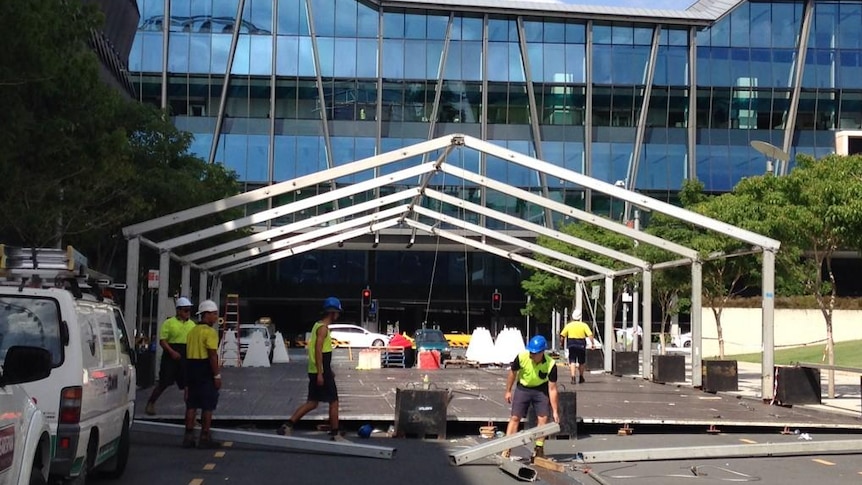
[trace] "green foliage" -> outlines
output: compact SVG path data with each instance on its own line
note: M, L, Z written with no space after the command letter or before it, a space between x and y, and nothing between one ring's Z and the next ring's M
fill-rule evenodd
M775 365L790 365L801 362L814 363L822 363L824 352L824 344L822 342L809 345L791 348L776 349L774 356ZM835 360L834 365L850 367L862 368L862 340L839 342L834 344ZM762 353L743 354L730 356L726 358L746 362L761 363Z
M33 0L24 2L0 2L0 39L5 47L0 53L0 122L5 128L0 134L0 178L4 185L0 195L0 241L13 244L48 246L71 243L90 256L91 264L106 270L123 245L120 229L126 225L235 194L239 189L235 174L218 165L210 165L188 153L192 135L177 130L159 109L130 100L101 80L99 61L87 43L93 29L99 28L102 16L95 8L76 1ZM193 224L170 229L159 237L189 231ZM218 216L195 223L212 225Z

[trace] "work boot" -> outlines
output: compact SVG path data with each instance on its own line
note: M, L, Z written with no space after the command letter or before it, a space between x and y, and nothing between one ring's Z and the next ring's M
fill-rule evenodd
M293 430L293 423L292 423L288 421L282 425L277 429L277 434L284 436L289 436L292 434Z
M221 448L222 444L219 442L213 440L209 434L202 434L200 439L198 443L198 448L205 449L214 449Z
M337 430L334 430L329 432L330 440L333 441L337 441L342 442L347 441L341 433Z
M544 446L535 446L532 458L534 459L537 458L545 458L544 450Z
M146 404L145 411L146 414L151 416L156 415L155 404L154 402L149 402Z
M194 448L196 444L195 441L195 435L193 430L187 430L184 435L182 443L182 448Z
M576 378L577 377L573 376L571 378L571 384L576 384Z
M585 380L583 376L580 376L579 379L579 383L585 383Z

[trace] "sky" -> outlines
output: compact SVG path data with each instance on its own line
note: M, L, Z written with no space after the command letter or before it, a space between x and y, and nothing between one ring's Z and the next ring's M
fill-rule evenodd
M664 9L685 9L696 0L604 0L559 0L565 3L587 5L594 5L618 7L632 7L641 8Z

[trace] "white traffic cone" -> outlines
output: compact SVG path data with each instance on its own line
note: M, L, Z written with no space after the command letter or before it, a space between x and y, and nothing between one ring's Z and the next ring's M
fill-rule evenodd
M274 347L273 352L273 358L272 363L289 363L290 361L289 354L286 348L285 342L281 333L282 332L276 332L274 341L273 342Z

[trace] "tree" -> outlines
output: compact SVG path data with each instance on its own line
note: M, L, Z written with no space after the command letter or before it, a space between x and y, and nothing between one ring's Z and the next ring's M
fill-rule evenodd
M39 246L54 246L65 233L110 226L121 211L111 209L128 188L135 171L129 161L125 131L116 122L116 114L124 102L119 95L99 79L98 61L87 45L91 30L97 27L101 19L94 7L75 2L38 1L0 2L0 41L5 46L0 55L0 123L5 128L0 135L0 179L5 184L0 196L0 229L10 241Z
M838 286L832 264L835 252L842 249L858 248L862 239L862 155L849 156L831 155L818 160L807 156L798 156L796 167L782 180L781 192L784 203L780 214L776 215L774 227L780 239L807 252L811 256L803 260L800 274L807 293L814 296L826 324L826 353L829 365L834 365L833 315ZM828 396L834 396L834 371L829 371Z

